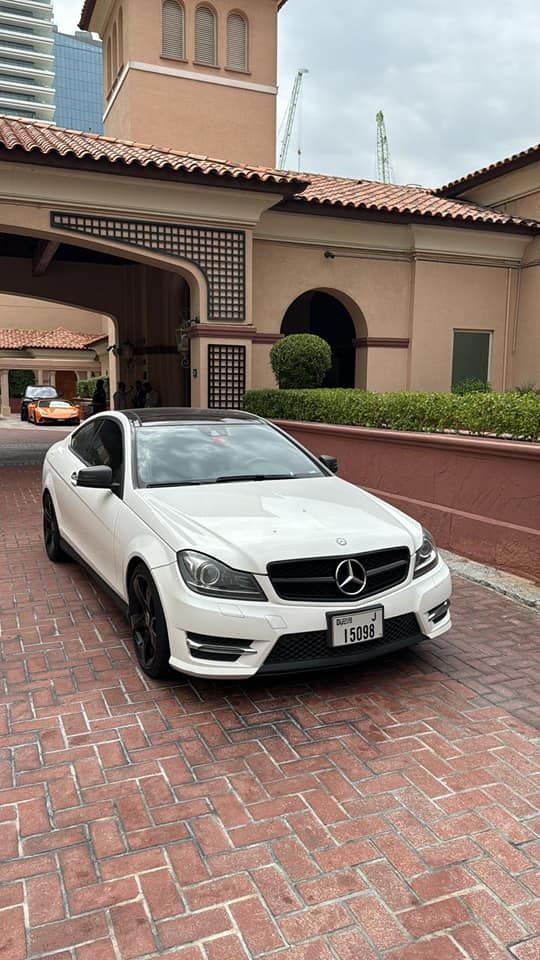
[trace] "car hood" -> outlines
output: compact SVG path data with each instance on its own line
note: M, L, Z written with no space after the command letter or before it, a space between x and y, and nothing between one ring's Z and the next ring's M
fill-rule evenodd
M142 519L175 551L191 548L210 555L236 568L263 575L269 562L312 556L336 556L401 546L405 546L412 552L419 547L422 537L420 525L394 508L353 485L334 477L237 483L160 489L143 489L134 492L132 506Z

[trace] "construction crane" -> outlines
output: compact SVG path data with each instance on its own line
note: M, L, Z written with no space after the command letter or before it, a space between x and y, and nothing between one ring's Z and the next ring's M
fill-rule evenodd
M281 146L278 167L281 169L285 169L297 110L301 94L304 75L309 72L305 67L298 70L294 83L291 96L285 117L285 130ZM299 161L301 156L301 148L298 148Z
M380 182L387 183L392 183L392 171L390 157L388 140L384 115L382 111L379 111L376 116L377 130L377 178Z

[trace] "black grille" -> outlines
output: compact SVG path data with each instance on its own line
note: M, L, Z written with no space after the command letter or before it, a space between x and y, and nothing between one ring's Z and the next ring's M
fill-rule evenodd
M348 559L357 559L363 566L367 575L367 584L361 595L362 600L398 585L406 580L409 571L411 555L408 549L404 547L345 557L344 556L323 558L277 562L268 565L268 573L272 584L278 596L286 600L297 601L344 602L350 606L355 598L343 594L338 587L335 578L337 568L342 561Z
M328 634L326 630L284 635L276 643L260 672L264 672L267 667L291 664L297 669L311 666L316 667L336 665L343 661L352 663L381 654L422 639L417 619L414 613L384 620L384 637L379 639L359 644L354 648L347 646L333 648L328 645Z

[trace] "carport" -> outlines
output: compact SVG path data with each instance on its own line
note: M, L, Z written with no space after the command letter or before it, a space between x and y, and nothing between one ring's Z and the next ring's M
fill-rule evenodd
M9 417L11 413L9 390L9 372L13 370L34 371L35 383L57 386L60 391L64 374L72 373L77 381L83 378L101 374L101 367L94 350L83 346L72 349L60 345L64 337L66 343L78 339L66 331L57 331L37 337L33 331L0 331L0 417ZM21 341L19 347L7 347L8 339ZM40 340L49 346L34 346ZM58 342L56 347L51 345Z

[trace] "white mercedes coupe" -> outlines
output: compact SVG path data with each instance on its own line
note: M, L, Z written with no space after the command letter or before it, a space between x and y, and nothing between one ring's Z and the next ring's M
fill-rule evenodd
M418 522L335 475L338 463L331 456L316 457L274 425L244 412L171 408L99 413L48 450L43 469L44 540L48 557L56 563L70 557L80 561L121 603L130 621L139 665L151 678L161 677L171 667L187 674L224 679L354 666L370 658L394 652L428 638L438 637L450 628L451 577L429 533Z

